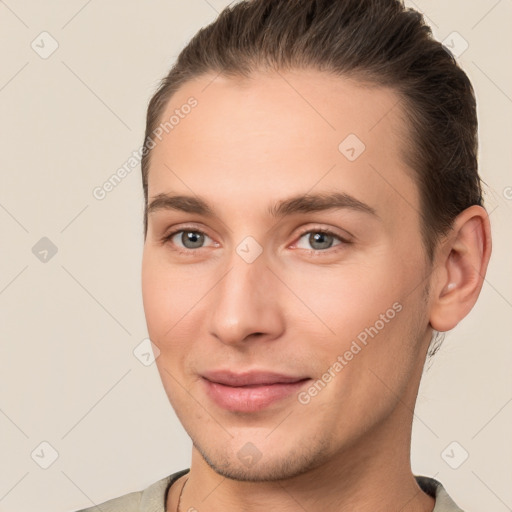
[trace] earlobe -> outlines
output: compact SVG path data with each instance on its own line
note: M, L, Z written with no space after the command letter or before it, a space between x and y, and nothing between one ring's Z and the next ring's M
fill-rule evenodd
M476 302L482 287L491 252L491 240L490 225L487 212L483 207L475 205L463 211L455 220L453 229L444 242L436 263L438 277L432 289L430 315L430 324L432 328L440 332L445 332L454 328L469 312Z

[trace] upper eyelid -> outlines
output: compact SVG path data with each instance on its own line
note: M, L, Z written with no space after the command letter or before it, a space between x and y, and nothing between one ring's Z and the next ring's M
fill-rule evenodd
M315 233L317 232L324 233L337 237L342 240L346 239L347 238L352 235L350 235L347 231L347 236L337 233L334 229L328 228L316 228L312 227L314 228L308 228L303 231L300 232L298 236L301 237L309 233Z
M176 234L183 231L196 232L203 234L212 238L209 234L208 236L207 230L194 226L190 226L185 225L185 226L174 227L170 228L169 229L164 231L164 236L163 234L162 238L166 238Z

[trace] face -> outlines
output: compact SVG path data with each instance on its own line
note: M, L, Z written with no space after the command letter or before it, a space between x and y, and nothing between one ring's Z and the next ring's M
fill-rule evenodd
M419 194L401 155L408 139L396 93L314 71L296 71L277 74L256 74L249 80L204 76L184 85L172 98L161 120L168 120L178 108L180 119L153 149L148 183L149 213L142 268L143 301L150 338L160 351L157 367L170 402L203 459L220 474L239 480L270 480L291 477L354 452L365 440L396 436L404 429L400 403L413 405L430 336L424 291L428 274L420 232ZM192 96L197 102L193 108L183 108Z

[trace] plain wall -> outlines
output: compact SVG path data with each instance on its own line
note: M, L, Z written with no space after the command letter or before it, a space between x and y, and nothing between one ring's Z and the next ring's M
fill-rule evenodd
M0 512L64 512L79 509L147 486L166 475L189 466L191 443L175 416L162 387L155 364L145 366L132 354L147 334L140 289L143 197L139 164L101 201L92 192L127 162L142 143L147 102L185 43L199 28L212 21L228 0L196 0L127 2L119 0L25 2L10 0L0 3L1 37L0 96L1 148L0 227L2 238L0 261ZM510 226L512 222L511 126L512 122L512 69L510 65L512 1L419 0L407 3L423 11L440 41L457 31L469 45L459 59L476 88L480 124L480 165L493 232L494 251L479 302L469 316L449 335L424 376L414 422L412 458L414 472L439 478L462 509L470 511L504 511L512 509L512 406L511 337L512 279ZM451 469L440 454L455 440L470 454L458 469ZM48 442L59 456L47 470L39 466L49 462L53 449L40 443ZM52 38L59 43L56 52L44 59L39 54L51 51ZM33 252L40 251L50 250L44 263Z

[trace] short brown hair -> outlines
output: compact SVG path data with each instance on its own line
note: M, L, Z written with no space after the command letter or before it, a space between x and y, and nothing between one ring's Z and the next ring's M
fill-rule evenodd
M478 149L476 103L473 89L468 77L445 47L433 38L431 29L417 11L407 8L398 0L244 0L224 9L213 23L201 29L181 52L176 62L149 103L141 166L145 200L144 237L147 233L148 177L151 153L148 144L172 95L189 80L211 72L231 76L248 76L260 70L314 69L352 78L367 83L391 87L399 93L404 113L408 120L410 141L404 151L404 161L411 168L420 193L421 232L428 260L432 262L437 241L449 231L456 216L471 205L482 205L482 191L477 162Z

